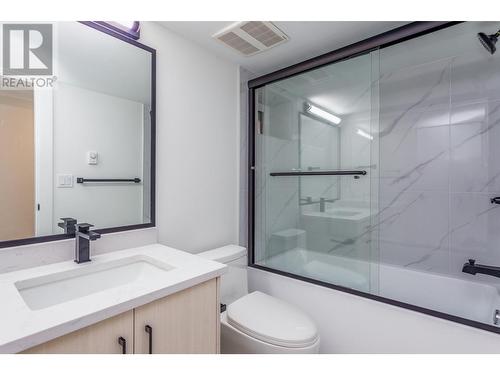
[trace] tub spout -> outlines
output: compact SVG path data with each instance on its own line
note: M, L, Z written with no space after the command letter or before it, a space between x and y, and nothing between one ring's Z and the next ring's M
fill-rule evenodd
M484 274L500 278L500 267L486 265L476 264L474 259L469 259L468 263L463 264L462 272L467 273L474 275L478 274Z

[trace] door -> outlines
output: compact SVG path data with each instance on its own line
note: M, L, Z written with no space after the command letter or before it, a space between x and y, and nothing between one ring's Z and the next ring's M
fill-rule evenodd
M133 309L117 316L108 319L45 343L29 349L21 354L133 354L133 334L134 316Z
M214 279L153 302L135 309L135 354L213 354L219 352L219 327L220 323L218 301L218 279Z
M377 239L373 224L377 210L377 190L373 183L378 177L377 159L378 155L378 117L372 114L377 113L378 77L373 61L378 55L374 52L328 65L262 86L255 90L254 134L255 166L251 170L254 175L254 201L253 234L253 263L310 279L372 293L377 286L378 266Z
M9 214L0 215L0 241L10 240L31 237L35 236L35 172L33 102L33 91L0 91L0 174L2 183L0 185L0 212Z

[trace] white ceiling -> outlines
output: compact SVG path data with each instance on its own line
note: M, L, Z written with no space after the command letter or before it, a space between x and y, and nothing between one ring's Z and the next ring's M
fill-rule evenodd
M290 37L289 41L269 50L253 56L245 57L234 51L212 38L215 33L233 23L235 21L160 21L161 25L182 36L198 44L220 56L240 65L257 76L277 70L307 59L345 46L392 29L407 23L403 22L360 21L354 22L328 21L317 22L301 21L293 21L273 22Z

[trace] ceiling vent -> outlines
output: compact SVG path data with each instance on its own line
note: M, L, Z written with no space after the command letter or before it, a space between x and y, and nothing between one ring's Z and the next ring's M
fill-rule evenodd
M276 27L272 22L262 21L247 21L235 23L215 34L213 37L233 49L246 56L250 56L276 46L288 40L288 36Z

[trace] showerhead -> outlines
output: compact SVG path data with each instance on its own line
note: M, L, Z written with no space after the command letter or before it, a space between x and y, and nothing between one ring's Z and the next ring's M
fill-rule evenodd
M490 54L494 54L496 50L496 46L495 45L497 42L498 38L500 35L500 29L498 32L494 34L488 35L482 32L477 34L478 38L481 43Z

